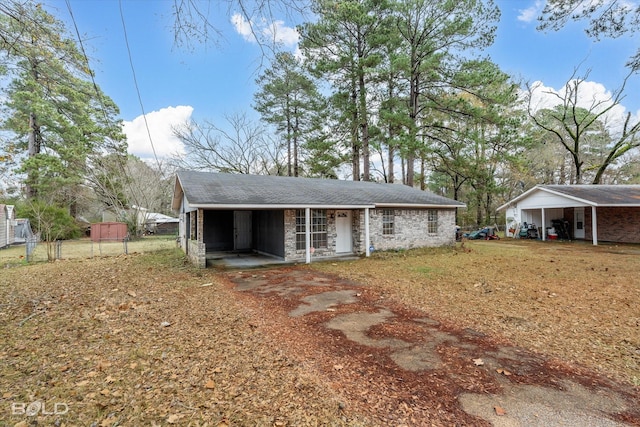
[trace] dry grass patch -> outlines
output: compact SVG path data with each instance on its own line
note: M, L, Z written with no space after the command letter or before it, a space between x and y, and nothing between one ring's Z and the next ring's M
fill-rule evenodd
M313 263L311 268L330 272L368 285L387 293L389 297L426 311L433 318L507 339L517 345L580 365L612 378L640 387L640 246L610 246L605 244L595 247L586 244L511 240L466 242L464 251L460 247L377 253L370 258L347 263Z
M67 261L3 269L0 278L0 426L37 421L39 425L133 426L152 425L269 425L368 425L352 414L348 414L340 408L339 396L302 369L300 361L292 358L277 341L262 334L250 319L260 316L241 306L232 292L219 282L215 272L196 270L185 265L180 254L172 250L149 255L139 255ZM20 412L20 403L44 402L46 411L52 412L56 403L68 404L68 413L47 415L40 412L31 418Z

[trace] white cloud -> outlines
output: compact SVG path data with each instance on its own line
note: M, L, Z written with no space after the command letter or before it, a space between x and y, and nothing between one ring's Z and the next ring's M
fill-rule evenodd
M296 46L299 41L299 34L296 28L288 27L284 25L284 21L277 20L268 25L263 29L263 33L271 39L278 43L281 43L289 47Z
M520 21L527 22L531 22L536 20L542 10L544 6L544 0L536 0L533 5L525 9L518 10L520 13L517 18Z
M190 106L178 106L176 107L169 107L154 111L146 114L146 124L145 121L145 116L139 116L131 121L124 121L124 132L127 136L128 144L128 152L139 157L144 160L155 159L154 152L158 159L166 158L172 155L176 154L180 155L184 154L184 147L182 142L174 136L172 128L183 124L190 119L194 108ZM153 146L150 141L150 136L153 143Z
M581 81L579 88L577 102L577 106L596 112L600 112L612 105L612 93L608 90L600 83L589 81ZM536 81L531 86L533 89L531 95L531 104L533 111L537 111L541 109L551 109L558 105L562 104L562 100L567 92L567 86L557 89L546 86L540 81ZM627 113L626 109L621 103L612 107L603 117L612 132L618 132L622 130L623 122ZM640 119L640 110L636 114L632 114L632 124ZM570 81L569 84L574 84L575 81Z
M286 26L283 20L277 20L270 22L264 19L258 22L251 20L247 20L243 14L236 13L231 16L231 21L237 33L241 35L246 41L254 43L257 42L256 35L260 35L260 37L265 37L265 41L280 43L286 46L291 47L297 46L299 39L299 34L296 28Z
M247 41L252 42L256 42L255 37L252 31L252 22L245 19L244 15L236 13L231 16L231 21L237 33L238 33Z

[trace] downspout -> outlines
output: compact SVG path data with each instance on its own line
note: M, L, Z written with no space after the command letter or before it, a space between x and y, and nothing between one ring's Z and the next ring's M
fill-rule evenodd
M592 239L593 245L597 246L598 244L597 231L597 219L596 206L592 206L591 208L592 214Z
M370 245L369 214L369 208L365 208L365 251L366 257L370 257Z
M305 238L306 262L308 265L311 261L311 227L310 208L305 208Z

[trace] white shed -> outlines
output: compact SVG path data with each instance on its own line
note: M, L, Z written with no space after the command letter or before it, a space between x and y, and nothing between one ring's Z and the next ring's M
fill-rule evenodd
M15 236L14 229L16 224L15 215L15 210L13 205L8 205L0 204L0 248L12 245L15 241Z

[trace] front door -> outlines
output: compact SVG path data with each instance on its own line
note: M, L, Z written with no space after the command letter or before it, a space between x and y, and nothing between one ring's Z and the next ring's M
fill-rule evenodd
M584 224L585 216L584 207L575 207L574 210L574 239L585 239L585 234Z
M348 253L352 252L352 234L351 211L336 211L336 253Z
M252 249L252 211L234 211L234 251L246 251Z

